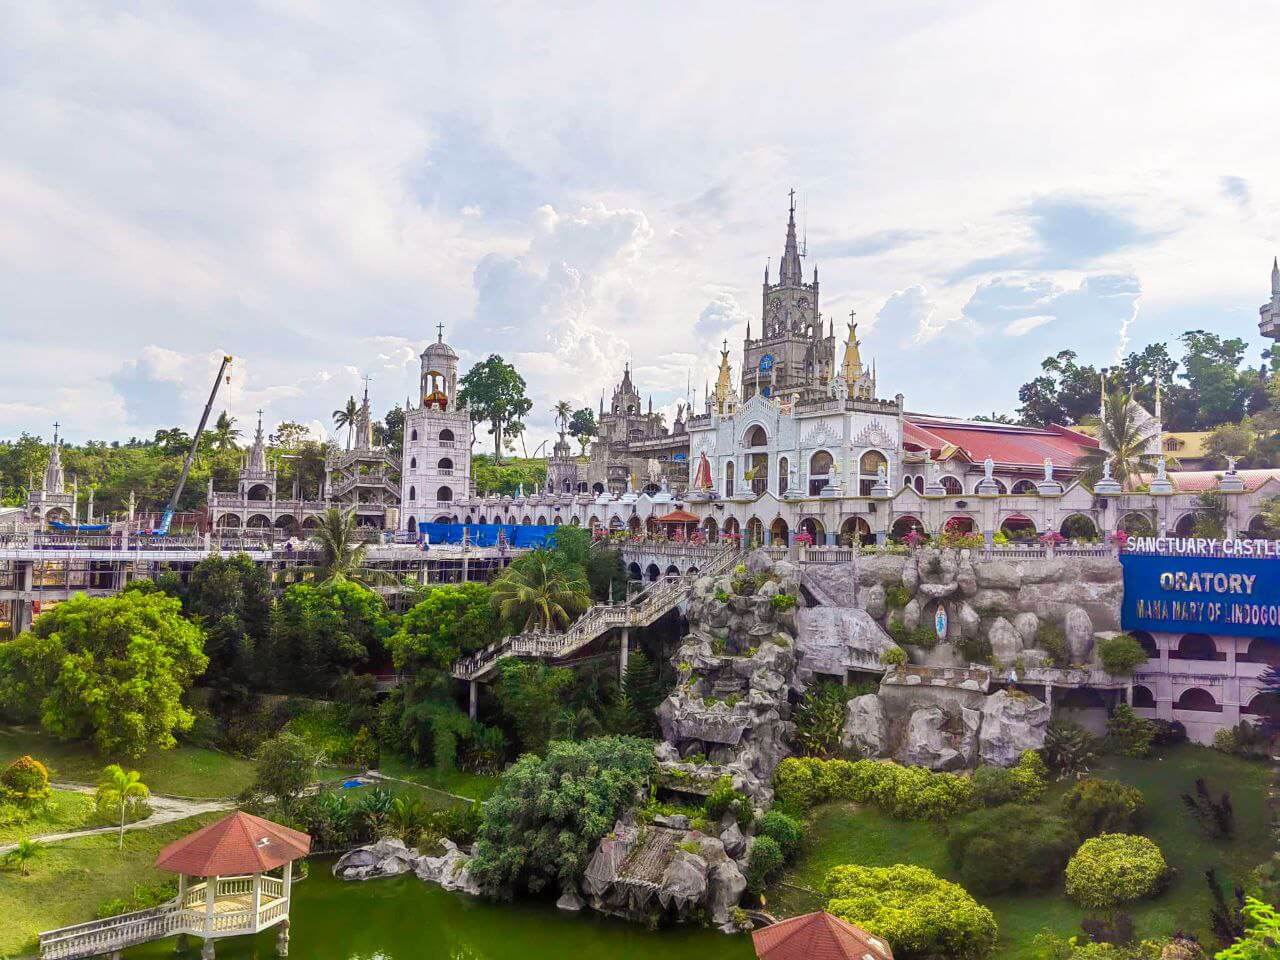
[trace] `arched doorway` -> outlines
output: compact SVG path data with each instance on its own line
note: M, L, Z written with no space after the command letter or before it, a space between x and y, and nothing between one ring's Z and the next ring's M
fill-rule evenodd
M641 519L637 516L633 515L628 521L627 525L632 535L638 536L641 532L642 526Z
M875 543L875 537L867 520L859 515L844 519L840 529L840 544L846 546L852 546L856 544L871 545Z
M746 527L746 540L748 545L752 547L758 546L762 544L764 539L764 527L762 521L756 517L751 517L748 521Z
M1192 687L1186 690L1180 695L1174 705L1174 709L1202 712L1222 712L1222 706L1218 703L1210 692L1201 688Z
M810 542L815 545L822 545L825 541L825 529L821 521L816 518L809 517L801 520L799 527L799 532L804 534L810 538Z
M1118 529L1123 531L1131 536L1142 537L1153 536L1155 531L1150 519L1142 513L1130 512L1121 518Z
M832 456L827 450L818 450L810 457L808 473L808 490L810 496L818 495L822 489L829 485L834 468L834 461Z
M716 520L712 517L707 517L702 525L702 531L704 536L708 542L716 542L718 539L718 530Z
M241 522L239 516L232 514L226 514L218 518L215 526L225 529L236 529L241 526Z
M634 580L639 580L644 576L640 566L637 562L631 562L628 566L627 570L629 579Z
M271 494L270 487L264 484L257 484L250 487L247 493L247 499L254 501L264 501L271 498Z
M785 495L789 487L789 457L783 456L778 458L777 479L776 488L778 492L779 496Z
M266 529L271 527L271 521L266 515L260 514L254 514L249 517L246 524L247 527L253 529Z
M906 515L896 518L890 529L890 538L899 542L903 541L909 533L914 532L921 534L925 533L923 525L917 517L910 515Z
M790 533L788 524L780 515L772 523L770 527L771 542L775 545L780 545L784 546L789 545L790 539Z
M1154 709L1156 705L1155 699L1153 693L1149 687L1137 683L1133 688L1131 705L1136 708L1143 708Z
M741 534L741 530L738 520L733 517L728 517L723 524L722 532L725 537L739 538Z
M1010 541L1029 542L1034 541L1037 536L1037 531L1033 521L1028 517L1022 514L1014 514L1004 519L999 529Z
M659 567L655 563L650 563L646 569L647 579L651 582L656 582L661 574Z
M1098 537L1096 524L1089 516L1082 514L1073 514L1064 519L1060 527L1060 532L1062 536L1070 540L1092 540Z
M947 519L943 526L944 532L956 536L971 534L975 532L976 528L974 519L966 515L953 515Z

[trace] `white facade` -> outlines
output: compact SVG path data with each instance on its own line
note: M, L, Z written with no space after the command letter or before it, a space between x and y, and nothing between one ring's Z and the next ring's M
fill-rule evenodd
M456 502L469 499L471 492L471 426L468 411L457 402L457 354L442 340L442 332L436 343L430 344L422 354L419 401L406 411L400 481L401 529L416 532L418 523L453 519Z

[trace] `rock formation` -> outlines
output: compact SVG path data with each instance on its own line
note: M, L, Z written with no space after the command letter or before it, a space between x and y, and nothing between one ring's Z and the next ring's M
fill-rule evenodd
M407 847L399 838L385 838L347 852L333 865L333 875L345 880L367 880L412 872L423 881L438 883L442 888L477 895L481 892L469 871L471 856L448 839L440 840L440 846L444 852L439 856L423 856L417 849Z

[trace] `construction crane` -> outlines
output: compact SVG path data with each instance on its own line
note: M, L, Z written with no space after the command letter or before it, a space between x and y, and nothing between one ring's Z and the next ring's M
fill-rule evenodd
M152 535L163 536L167 534L190 471L202 435L204 431L220 385L225 377L229 384L230 376L228 372L233 360L232 356L224 355L220 368L213 385L207 402L185 458L179 478L162 515L159 525L153 530L147 532Z

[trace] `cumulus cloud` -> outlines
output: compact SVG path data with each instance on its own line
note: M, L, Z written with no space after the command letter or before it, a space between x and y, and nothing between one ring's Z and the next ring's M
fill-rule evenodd
M1251 190L1249 182L1244 177L1234 176L1223 176L1218 180L1223 194L1241 207L1247 207L1251 200Z
M880 332L907 335L920 342L932 339L943 328L935 321L936 305L922 286L917 285L897 291L890 295L877 313L872 324L867 325L868 329L874 328Z

